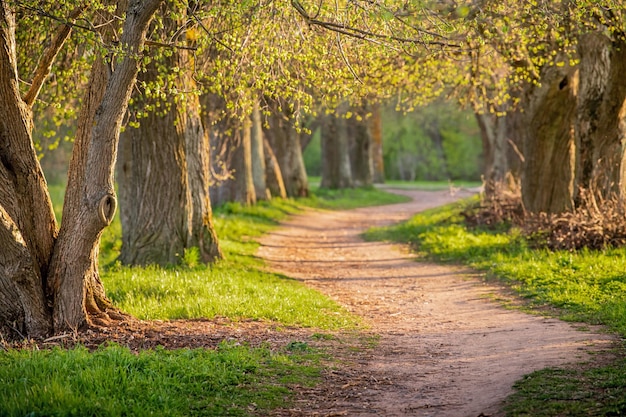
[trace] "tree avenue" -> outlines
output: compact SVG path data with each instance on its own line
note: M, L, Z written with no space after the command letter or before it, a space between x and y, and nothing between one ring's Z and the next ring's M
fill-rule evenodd
M129 264L175 264L186 249L197 247L203 262L213 262L222 256L212 222L211 204L235 200L248 204L275 196L305 196L309 191L302 156L307 120L321 126L324 165L323 186L334 187L366 185L382 180L380 102L393 98L399 108L407 110L445 96L473 109L482 133L487 195L497 195L509 178L520 185L526 211L560 213L581 204L581 189L591 190L597 199L624 198L624 123L626 85L623 81L625 41L622 10L616 0L603 5L561 0L440 2L294 0L290 1L194 2L167 0L120 0L116 3L30 2L0 0L0 98L2 104L0 160L0 325L6 330L39 337L89 324L106 324L121 315L107 299L98 274L97 258L100 237L119 204L123 229L122 262ZM78 111L61 226L57 224L33 138L37 110L48 102L68 116ZM443 148L438 126L422 126L441 153ZM114 193L114 170L120 144L117 171L120 201ZM70 91L84 91L84 97L59 97ZM36 45L37 60L25 53Z

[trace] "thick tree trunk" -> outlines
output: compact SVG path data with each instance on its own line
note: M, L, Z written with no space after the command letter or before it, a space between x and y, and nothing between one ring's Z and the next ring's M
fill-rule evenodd
M577 174L577 186L586 189L592 188L592 176L595 164L595 138L599 129L600 113L610 69L610 40L601 33L593 32L579 37L578 52L580 57L579 74L580 81L576 115L576 136L578 153Z
M371 149L373 165L373 182L377 184L382 184L385 180L384 168L383 147L382 122L382 113L379 104L375 104L372 108L372 116L370 121L371 143Z
M57 227L45 179L37 158L32 139L33 116L31 108L22 99L19 92L15 38L15 16L8 3L4 1L0 6L0 100L1 105L0 130L0 327L9 327L20 333L36 336L44 335L51 330L51 316L44 290L46 286L48 268L57 232Z
M592 148L590 153L593 165L589 184L587 188L591 188L598 197L605 199L616 197L620 199L626 198L626 167L625 163L626 117L626 83L623 78L626 71L626 40L614 40L610 46L609 67L606 72L606 57L603 56L604 60L599 60L591 71L598 73L606 73L606 81L601 98L601 103L596 112L588 107L586 113L589 129L581 128L581 139L590 138L587 143ZM584 158L581 163L583 170L588 167Z
M203 262L210 262L222 256L212 220L212 211L208 191L210 178L209 169L209 149L208 138L201 123L197 98L191 95L186 102L170 102L170 110L164 114L149 114L137 129L129 128L122 134L120 145L120 156L118 164L118 179L123 237L123 244L120 259L123 264L130 265L158 264L163 265L179 263L185 250L192 247L198 247ZM148 72L147 77L156 76L155 72Z
M87 323L88 317L108 321L107 309L112 307L106 298L98 275L97 260L99 240L103 229L111 223L116 207L116 199L113 186L113 174L121 125L139 69L139 62L135 56L140 53L148 26L161 1L157 0L148 1L132 0L128 6L120 44L127 52L117 59L114 70L101 58L97 58L92 69L90 82L81 110L70 168L63 212L63 220L50 265L48 291L54 295L53 324L55 331L78 328Z
M276 105L272 114L269 119L269 128L265 130L265 134L276 158L281 172L288 197L303 197L309 195L308 180L304 163L300 141L300 136L290 119L291 114L286 109L280 108Z
M320 187L324 188L337 189L350 188L354 186L350 156L350 152L347 121L344 116L346 109L346 104L337 109L337 113L328 115L324 119L321 128L322 168L322 175Z
M354 109L357 116L348 120L350 145L350 158L351 174L354 186L359 187L369 187L373 185L373 167L372 138L369 120L367 117L368 109L366 104Z
M167 105L158 107L169 110L150 112L137 129L128 127L121 136L119 161L117 169L120 201L120 217L122 225L122 246L120 261L127 265L145 265L150 264L171 265L180 263L184 251L193 247L199 248L200 258L203 262L211 262L222 256L213 223L209 193L210 171L208 134L204 130L200 116L200 104L197 96L190 94L182 99L169 99ZM167 66L183 68L190 66L191 57L186 51L178 50L168 58ZM152 63L139 78L147 84L158 80L160 63ZM177 81L180 91L193 91L196 87L189 74L181 74ZM149 98L142 98L137 105L149 105Z
M252 177L255 193L256 200L268 200L272 197L266 181L266 167L264 147L264 142L261 115L258 102L256 102L253 109L251 120L252 124L251 129L250 145L251 151L251 159Z
M573 206L575 171L575 152L574 123L578 77L576 72L570 68L550 68L545 73L540 87L534 89L529 96L525 109L527 118L528 134L524 144L523 154L525 159L521 180L523 204L529 212L559 213L570 210Z

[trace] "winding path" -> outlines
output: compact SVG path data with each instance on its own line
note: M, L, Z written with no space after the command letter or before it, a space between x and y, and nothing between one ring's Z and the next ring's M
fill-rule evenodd
M462 191L453 196L447 191L436 192L393 190L414 199L408 203L346 211L310 211L291 219L280 228L264 238L258 254L267 260L273 270L300 280L326 294L365 319L380 338L376 348L345 355L343 366L327 375L323 391L303 400L295 415L340 416L500 416L503 400L511 393L513 383L527 373L550 366L560 366L589 360L589 351L611 347L611 336L598 332L577 330L575 326L555 319L525 314L519 311L506 309L493 298L503 297L501 288L485 283L473 272L459 268L414 261L405 247L379 242L365 242L358 236L369 227L385 225L404 220L419 211L449 202L470 194Z

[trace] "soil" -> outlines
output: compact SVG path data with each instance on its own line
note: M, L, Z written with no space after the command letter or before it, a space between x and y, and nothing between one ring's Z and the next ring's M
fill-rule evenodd
M364 242L359 235L368 228L399 222L422 210L441 205L472 193L466 190L432 192L392 190L414 199L408 203L344 211L311 210L292 218L263 239L258 255L266 259L270 268L302 282L328 295L365 321L368 331L352 333L338 333L329 338L314 337L315 329L287 328L271 323L254 321L234 322L224 318L205 320L146 321L128 320L117 326L58 336L38 344L43 346L83 344L94 348L107 341L115 341L136 351L161 345L167 348L198 347L213 348L223 340L281 348L293 341L302 341L326 349L334 359L324 374L322 383L312 388L295 386L295 405L272 412L276 416L501 416L504 399L512 392L513 383L524 375L545 367L577 366L592 359L597 362L614 344L615 339L598 328L576 326L553 318L527 314L504 306L517 302L504 288L489 282L475 272L458 267L416 262L406 247L382 242Z

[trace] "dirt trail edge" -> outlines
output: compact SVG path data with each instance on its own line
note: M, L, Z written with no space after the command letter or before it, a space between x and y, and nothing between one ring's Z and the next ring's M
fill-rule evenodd
M258 254L265 259L273 270L300 280L333 298L356 314L365 318L374 333L381 336L376 347L344 355L340 368L326 374L323 387L300 396L298 409L284 411L281 415L352 416L500 416L503 401L512 391L512 384L524 375L538 369L590 361L589 352L607 349L613 344L612 336L599 332L577 330L575 326L555 319L525 314L519 311L505 309L493 299L502 289L482 282L473 272L459 268L415 261L405 247L379 242L365 242L358 236L369 227L386 225L404 220L419 211L444 204L470 194L464 190L453 195L448 191L436 192L392 190L414 199L408 203L344 211L310 211L286 221L279 229L263 238Z

